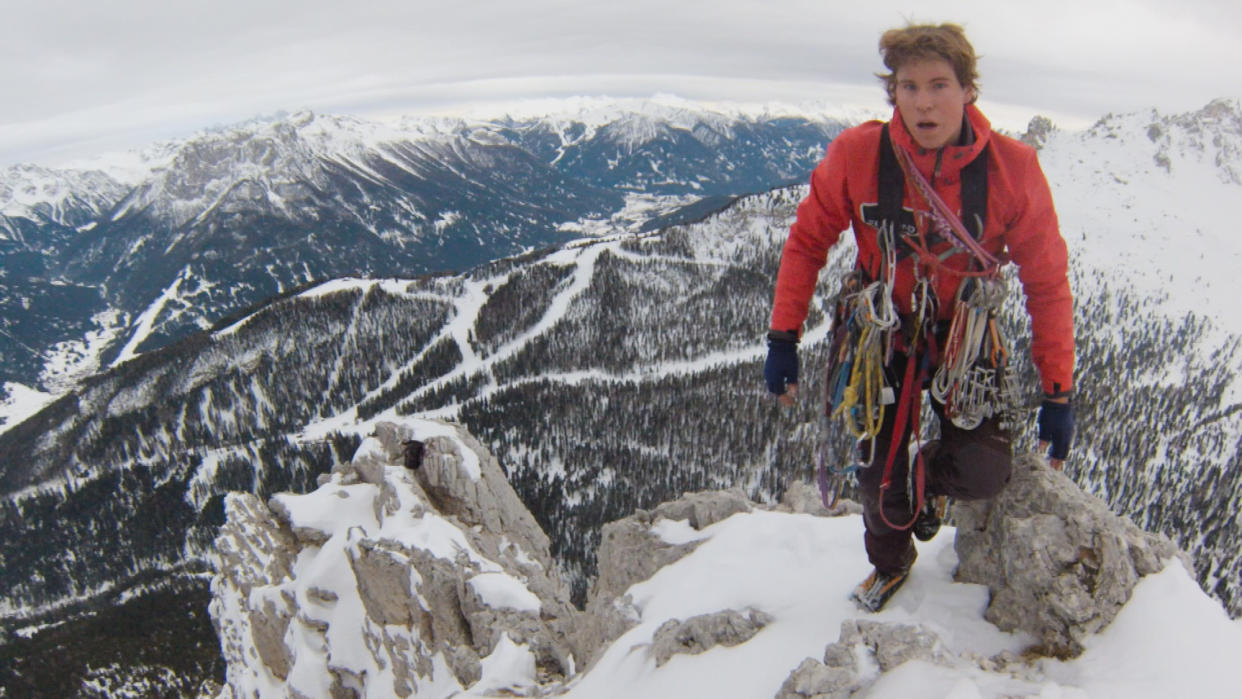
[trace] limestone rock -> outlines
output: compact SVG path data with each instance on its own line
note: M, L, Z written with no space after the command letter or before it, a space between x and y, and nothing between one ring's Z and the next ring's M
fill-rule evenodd
M843 623L838 641L826 647L822 664L808 657L793 671L776 695L776 699L844 699L874 683L878 676L914 659L951 667L961 662L946 649L938 635L922 626L851 620Z
M297 548L292 532L281 524L256 496L248 493L232 493L225 498L226 523L221 528L216 540L215 563L217 577L212 581L213 599L210 612L225 656L237 655L252 647L259 659L275 677L286 677L291 665L291 658L282 640L293 613L283 596L265 596L256 607L249 609L244 620L223 613L226 602L220 595L232 590L238 598L249 599L253 589L266 586L289 575Z
M1005 631L1023 630L1039 638L1044 652L1059 656L1074 656L1082 651L1081 639L1108 625L1128 599L1139 577L1159 571L1170 558L1185 557L1168 538L1143 531L1127 519L1114 515L1102 501L1084 492L1065 475L1049 468L1044 460L1031 454L1015 459L1013 479L993 502L956 502L958 581L987 584L992 596L985 617Z
M350 559L360 598L369 617L382 625L394 625L409 626L413 624L420 609L412 608L410 603L414 598L414 578L408 557L402 552L393 550L383 542L361 541Z
M843 656L842 650L854 646L863 646L871 652L881 671L886 672L910 660L920 660L948 666L954 663L953 655L947 651L938 635L922 626L899 624L889 624L859 620L843 622L840 639L834 648L830 646L825 653L825 664Z
M287 677L293 661L293 654L283 642L284 636L293 617L293 609L287 598L281 596L277 601L269 597L249 611L250 632L254 647L259 657L275 676L282 679Z
M495 537L507 537L522 549L540 554L541 562L551 565L550 541L510 485L500 465L491 454L468 433L459 428L454 438L432 437L427 440L422 467L415 473L420 484L437 505L441 513L454 516L468 527L478 526ZM400 433L394 437L390 448L401 455L402 440L412 438ZM478 478L471 477L477 461Z
M841 516L851 514L861 514L862 508L859 503L841 497L832 509L824 507L822 495L816 485L803 481L797 481L790 484L786 491L781 497L777 510L797 514L809 514L817 516Z
M579 659L589 661L594 659L602 648L637 623L638 614L624 593L633 585L648 579L657 571L693 551L699 542L671 543L654 534L651 527L658 519L685 520L695 529L701 529L737 513L750 511L754 506L740 489L686 494L677 500L662 504L652 511L639 510L627 517L604 525L598 555L598 575L589 592L585 615L580 620L573 634L574 648Z
M753 504L739 487L722 491L707 491L687 494L676 500L657 506L653 512L654 518L662 517L672 520L686 520L693 529L700 530L738 513L747 512L753 509Z
M1019 139L1037 150L1041 150L1049 135L1055 132L1057 129L1051 119L1042 115L1037 115L1032 117L1028 124L1027 130Z
M751 609L745 615L735 610L731 610L693 617L684 621L674 619L666 622L655 632L650 652L655 657L657 667L664 665L674 654L699 654L719 645L734 646L746 642L774 619L761 611Z
M849 689L854 683L857 670L828 666L812 658L806 658L785 681L776 695L776 699L847 699L851 693Z
M571 675L575 662L568 637L579 614L569 602L569 588L551 559L548 540L511 488L496 460L456 427L422 421L380 423L349 463L337 465L316 491L303 495L277 494L267 506L251 495L231 495L226 501L227 521L217 541L211 610L228 666L229 693L234 696L265 695L276 685L288 696L313 696L327 691L332 696L411 696L432 685L442 695L467 689L485 676L486 660L505 637L505 653L529 653L542 683ZM412 471L403 466L403 444L419 428L430 430L422 468Z

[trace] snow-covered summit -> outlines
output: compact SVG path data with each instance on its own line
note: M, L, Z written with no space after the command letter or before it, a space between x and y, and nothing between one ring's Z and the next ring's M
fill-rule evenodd
M1152 152L1152 162L1171 175L1179 176L1178 165L1199 165L1216 168L1222 181L1242 185L1242 99L1216 99L1199 110L1182 114L1166 115L1154 110L1116 115L1110 114L1103 117L1081 135L1081 139L1113 141L1120 148Z
M556 574L547 539L505 479L500 467L472 438L447 425L424 420L380 424L348 463L340 466L312 494L278 494L266 506L251 494L232 494L226 503L230 521L218 538L211 611L229 670L225 696L337 696L350 689L358 696L453 696L465 686L497 692L527 689L575 673L569 639L575 617L567 586ZM409 442L417 437L417 452L407 453Z
M51 169L35 165L24 164L11 166L0 173L0 216L51 222L66 226L81 225L84 219L102 212L125 193L127 186L101 170ZM0 240L6 234L0 226Z
M628 118L667 123L678 128L688 128L701 121L755 121L781 117L814 120L830 119L851 122L887 116L889 110L821 101L809 101L797 103L763 102L712 102L691 100L668 94L661 94L646 98L620 98L600 96L581 96L568 98L524 100L502 104L489 104L462 111L453 116L406 116L405 123L417 123L425 119L459 119L473 121L506 121L517 122L541 120L578 122L593 130Z
M1106 116L1084 132L1052 130L1046 137L1039 158L1052 188L1064 235L1074 256L1086 261L1094 271L1078 283L1092 286L1107 282L1117 271L1146 288L1170 317L1181 318L1187 313L1202 314L1223 326L1235 326L1234 299L1242 293L1242 278L1235 272L1242 261L1242 240L1232 233L1236 225L1231 203L1242 193L1242 99L1221 99L1188 114L1162 115L1154 110Z

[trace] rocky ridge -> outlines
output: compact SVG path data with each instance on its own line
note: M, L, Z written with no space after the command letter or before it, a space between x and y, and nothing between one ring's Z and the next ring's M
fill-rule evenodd
M349 463L338 465L310 495L275 495L266 506L252 494L234 494L227 502L228 521L218 537L211 612L228 666L228 683L219 696L509 696L572 695L608 650L642 658L658 670L676 658L749 643L776 621L775 610L753 606L662 620L650 635L628 633L650 617L649 601L635 601L634 590L695 552L723 521L764 511L798 517L851 516L859 509L847 500L829 513L808 484L793 485L778 505L757 505L739 489L693 493L606 525L599 554L600 570L583 611L571 606L567 586L549 554L547 538L508 485L500 465L469 434L444 422L380 422ZM828 639L822 660L789 658L790 674L775 696L785 699L853 696L909 660L1039 682L1038 656L1074 657L1082 640L1114 619L1139 579L1183 555L1164 537L1145 533L1032 456L1020 457L1010 488L992 504L956 507L958 580L989 585L991 601L985 618L1032 641L1025 655L1008 651L986 657L950 648L934 624L896 623L877 617L845 620L837 640ZM415 437L425 443L421 464L408 462L404 447Z
M533 677L545 683L574 673L568 626L578 617L548 552L549 541L506 483L499 465L468 437L447 426L426 440L421 465L412 471L404 466L404 443L416 436L409 427L383 422L352 459L322 479L319 490L306 495L277 494L267 506L250 494L235 494L226 502L228 521L218 537L211 612L228 666L228 684L235 697L284 692L296 696L387 695L408 696L491 682L486 659L513 653L529 664Z

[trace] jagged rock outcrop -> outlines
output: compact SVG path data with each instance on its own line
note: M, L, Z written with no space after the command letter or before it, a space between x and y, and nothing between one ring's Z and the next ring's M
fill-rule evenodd
M679 654L698 654L720 645L733 646L746 642L772 621L772 616L751 608L745 615L735 609L697 616L684 620L673 619L666 622L655 632L650 651L655 658L657 667L664 665L672 656Z
M811 514L817 516L840 516L848 514L862 514L862 508L859 503L840 497L832 509L824 506L824 499L817 486L803 481L792 482L781 497L776 510L798 514Z
M1039 639L1044 653L1069 657L1082 652L1081 639L1107 625L1129 598L1140 577L1161 571L1169 559L1181 556L1189 570L1194 570L1188 558L1166 537L1145 532L1128 519L1114 515L1102 501L1086 493L1062 473L1050 469L1042 458L1028 454L1015 460L1013 478L1005 490L993 501L955 504L954 511L957 527L956 549L959 559L957 580L987 585L992 596L985 617L1005 631L1024 630Z
M736 488L724 491L690 493L677 500L662 504L651 511L639 510L632 515L604 525L598 556L598 575L589 593L585 614L576 628L574 636L575 648L581 658L589 662L599 650L637 623L639 616L625 592L633 585L648 579L660 569L692 552L699 541L668 540L652 530L657 520L684 521L694 530L701 530L734 514L750 511L754 505L741 490Z
M1020 140L1038 150L1042 148L1050 134L1056 130L1054 123L1048 117L1041 115L1036 115L1029 121L1027 131L1020 138Z
M944 648L943 642L935 632L921 626L850 620L842 624L839 640L825 648L823 663L807 657L781 687L775 699L844 699L874 682L879 675L911 660L921 660L944 666L951 666L962 661ZM860 663L860 656L868 661Z
M267 506L250 494L232 494L225 503L228 519L219 536L211 611L228 665L228 688L233 696L447 696L486 681L488 658L503 653L506 691L513 691L512 666L530 666L530 686L572 674L575 662L567 636L578 614L569 602L569 590L552 562L547 538L510 488L497 462L470 438L449 425L421 422L416 426L439 434L416 436L413 424L381 423L348 464L339 465L312 494L275 496ZM403 442L418 436L426 442L422 467L412 471L402 465Z
M298 547L290 528L282 525L258 499L252 496L233 496L226 500L227 528L233 535L222 535L217 539L216 568L227 576L228 585L236 600L251 600L252 591L289 576ZM226 616L213 614L224 657L244 657L252 649L275 676L286 677L292 664L291 654L282 642L292 616L290 601L280 594L265 596L255 603Z

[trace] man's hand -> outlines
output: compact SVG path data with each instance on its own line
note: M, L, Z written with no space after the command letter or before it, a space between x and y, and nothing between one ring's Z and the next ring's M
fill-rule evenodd
M776 396L783 405L793 405L796 398L799 367L796 340L770 338L768 353L764 368L764 376L769 391Z
M1038 426L1039 452L1049 454L1051 467L1055 470L1061 470L1073 441L1074 431L1074 418L1072 405L1067 396L1057 398L1046 398L1041 407L1038 418Z

